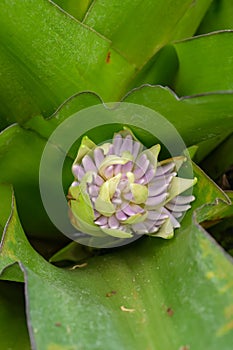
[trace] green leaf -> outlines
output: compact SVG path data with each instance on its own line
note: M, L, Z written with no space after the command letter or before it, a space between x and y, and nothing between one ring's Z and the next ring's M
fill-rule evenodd
M178 177L174 177L171 182L171 186L169 190L169 196L166 200L166 202L168 202L177 196L195 185L197 181L197 178L191 179L182 178Z
M232 304L233 290L231 282L233 275L232 263L223 252L198 224L197 220L201 221L207 217L207 209L202 216L203 208L219 207L216 198L222 198L227 207L227 196L210 181L199 169L195 167L195 174L198 178L198 184L195 188L196 200L192 211L188 212L174 238L168 241L151 238L145 238L130 245L111 251L107 254L89 259L88 264L82 268L70 270L56 268L39 256L27 242L17 216L15 206L3 238L0 265L0 271L16 261L20 264L25 276L27 312L30 336L37 349L51 349L55 348L68 349L84 347L86 349L140 349L150 347L160 350L168 349L175 350L185 346L195 349L217 350L230 348L232 341Z
M128 80L134 73L135 69L133 65L129 63L119 54L111 48L111 65L106 62L111 45L110 41L71 17L49 1L37 0L37 6L32 0L23 0L15 3L5 0L0 2L1 51L0 56L1 79L0 86L0 99L5 102L1 104L0 113L8 125L12 121L24 121L34 115L41 114L48 116L67 98L76 93L85 90L91 90L97 92L106 100L117 100L125 93Z
M233 191L227 191L227 195L231 200L231 205L227 208L225 208L223 204L222 206L222 210L220 214L218 219L215 221L207 222L209 230L211 234L226 251L232 256L233 256L233 238L232 234L233 218ZM209 227L209 224L211 224L211 227ZM224 218L226 220L221 220Z
M1 310L0 315L0 324L1 330L0 345L1 349L26 350L30 350L31 348L28 333L26 322L25 308L24 301L24 294L23 285L4 281L0 281L0 306Z
M132 183L130 186L131 191L133 195L133 199L132 201L137 204L145 203L147 199L148 195L148 188L146 186L135 183Z
M232 134L225 140L211 153L202 161L201 165L204 171L208 173L212 178L216 180L228 170L230 169L230 168L233 164L233 152L232 154L233 146L233 134Z
M79 262L84 260L88 258L93 255L93 249L89 247L80 244L74 241L73 241L55 253L49 260L51 263L55 263L63 261L73 262L77 262L77 257L79 257Z
M80 164L84 156L90 152L91 150L95 148L96 144L86 136L85 135L82 139L80 147L79 147L77 156L74 162L74 164Z
M203 17L210 6L213 0L204 0L200 1L194 1L191 5L188 10L185 14L181 19L175 29L173 36L173 40L179 40L184 39L190 37L194 35Z
M231 133L233 120L233 93L221 93L205 94L201 96L194 96L190 98L183 98L179 99L171 90L157 86L143 86L127 95L124 101L143 105L152 109L158 112L174 125L182 137L187 146L199 145L195 159L199 161L213 149ZM146 145L146 137L145 142Z
M174 229L170 219L165 220L165 221L157 232L150 234L151 237L160 237L166 239L171 239L174 235Z
M0 199L1 197L0 204L0 214L1 212L0 219L0 239L1 239L4 228L8 218L10 216L11 210L11 203L12 201L11 196L12 190L11 186L4 184L0 184Z
M233 31L223 31L196 37L174 44L177 52L179 63L179 68L174 86L175 92L182 96L189 95L200 94L208 92L215 92L220 90L224 91L228 90L232 92L233 70L233 60L232 62L233 48L232 44L233 36Z
M94 236L101 236L103 235L99 227L93 223L94 217L93 208L87 202L81 192L77 200L71 200L70 203L70 207L72 212L71 221L74 226L83 232L90 234Z
M162 48L145 64L143 68L139 70L128 86L129 90L142 85L143 84L151 84L155 85L156 84L166 86L171 86L174 80L178 67L178 60L176 50L170 43Z
M175 30L187 35L195 30L197 23L201 18L210 0L195 3L191 0L160 0L155 2L151 0L144 3L138 0L121 3L117 0L111 1L94 1L90 7L91 0L80 1L66 0L60 0L56 1L66 12L57 6L51 1L37 0L37 6L30 0L23 0L14 4L5 0L0 3L1 45L0 63L1 71L0 96L2 101L0 112L2 117L0 127L2 128L14 121L22 122L38 114L49 116L65 99L78 92L89 90L96 92L106 101L120 100L127 91L129 86L136 86L130 82L135 78L139 83L145 81L168 84L177 68L176 56L172 47L165 49L158 57L152 58L156 53L173 39ZM149 73L149 79L142 77L147 74L148 68L147 63L152 59L153 67L155 62L156 67L152 69L153 73ZM139 78L136 75L143 66L147 66ZM84 25L71 16L67 12L80 19L84 19Z
M102 228L102 231L108 235L118 238L124 238L122 239L131 238L133 235L131 233L118 229L114 229Z
M40 160L46 141L34 132L27 130L25 130L17 125L13 125L1 133L0 142L0 161L1 167L0 178L0 182L5 183L10 183L13 185L15 193L19 206L19 213L27 233L36 236L47 236L49 231L50 236L59 234L48 218L41 201L39 189L39 168ZM6 207L4 210L7 210L7 203L5 199ZM60 234L56 237L63 238ZM72 162L70 159L70 169ZM70 184L72 180L72 174L71 178Z
M174 29L185 14L193 5L193 1L189 0L159 0L155 1L151 0L144 2L139 0L119 2L118 0L113 0L110 2L107 0L96 0L93 5L89 10L83 22L112 41L112 47L122 54L129 62L133 62L139 68L148 61L159 49L167 44L172 38Z
M125 220L124 221L125 224L135 224L141 222L142 222L146 219L147 215L147 213L142 214L140 213L133 215L127 219Z
M198 34L202 34L219 30L229 29L233 29L233 2L228 0L213 0L211 5L204 18L197 32Z
M88 9L93 1L94 0L55 0L52 2L54 2L58 5L64 10L68 13L76 18L81 21L82 21Z

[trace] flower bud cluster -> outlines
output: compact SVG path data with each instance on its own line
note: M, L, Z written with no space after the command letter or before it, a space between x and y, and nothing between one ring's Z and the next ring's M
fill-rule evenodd
M174 233L174 229L180 227L179 220L190 207L190 203L196 198L190 195L182 195L182 193L193 186L197 179L178 178L177 173L186 159L182 156L173 158L158 162L158 157L160 150L160 145L156 145L146 150L129 129L125 129L120 132L116 133L111 143L105 143L99 146L95 145L88 137L84 137L73 165L72 170L75 179L69 190L69 201L71 222L80 231L96 237L107 235L120 238L128 238L138 235L146 234L170 239Z

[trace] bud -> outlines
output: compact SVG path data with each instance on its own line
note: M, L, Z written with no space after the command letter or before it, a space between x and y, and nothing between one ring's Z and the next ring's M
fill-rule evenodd
M70 222L80 231L89 235L97 237L111 236L123 239L145 234L152 236L167 238L173 237L175 228L180 227L180 220L184 213L190 208L190 204L195 198L190 195L182 195L183 192L190 188L196 183L196 179L189 179L178 177L177 173L179 169L186 160L184 156L176 157L158 162L158 157L160 150L160 144L155 145L149 149L145 149L129 129L125 129L115 134L111 143L105 143L98 146L85 135L82 140L77 156L72 167L72 171L75 178L69 189Z

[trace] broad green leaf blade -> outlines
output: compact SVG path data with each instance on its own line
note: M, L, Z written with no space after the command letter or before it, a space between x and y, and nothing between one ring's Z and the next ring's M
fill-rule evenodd
M211 5L204 18L197 32L198 34L202 34L219 30L229 29L233 29L233 2L228 0L213 0Z
M18 282L24 282L24 275L18 263L13 263L9 262L9 265L5 266L2 271L0 271L2 280Z
M187 38L193 36L197 29L200 23L213 0L204 0L200 1L196 1L192 3L188 10L177 25L173 34L173 41L175 40L179 40Z
M194 194L197 199L193 204L193 208L198 208L195 214L195 218L198 223L202 223L211 220L209 221L219 220L233 214L233 209L231 200L224 191L215 184L212 179L205 174L202 169L197 166L198 165L193 164L194 169L194 173L198 180L199 185L194 186ZM200 202L204 202L204 206L203 204L200 208Z
M189 8L196 5L190 0L159 0L155 1L151 0L145 1L136 0L132 1L129 0L121 2L117 0L107 1L109 0L96 0L87 13L83 22L112 41L112 47L122 54L129 62L133 62L139 68L148 61L159 49L167 44L172 38L174 29Z
M0 344L1 349L23 350L31 350L26 321L23 285L10 282L0 281L0 325L1 329Z
M171 45L167 45L164 47L148 61L148 62L135 76L130 83L128 87L129 90L140 86L143 84L150 84L154 85L156 84L166 86L171 86L177 72L178 66L178 60L175 48Z
M57 112L56 116L48 121L41 117L37 117L33 118L34 132L31 125L27 125L27 130L18 125L14 125L3 131L0 135L0 161L1 167L0 178L0 182L12 183L19 206L19 214L26 232L31 236L49 239L56 237L64 241L65 236L61 236L54 227L49 220L42 204L39 189L39 167L42 153L48 138L54 129L66 118L81 109L102 102L95 94L85 93L87 94L79 94L76 98L70 99L68 103L64 105L62 109ZM64 175L64 181L66 185L66 191L74 178L70 170L73 160L68 157L65 164L66 168ZM2 206L3 206L7 216L8 215L6 198L3 192L0 197L5 199L0 204L1 213L0 226L3 228L5 224L5 217ZM77 154L77 148L75 147L73 154Z
M1 197L0 204L0 239L1 241L2 234L6 223L10 215L11 211L11 207L12 197L11 199L12 190L11 186L4 184L0 184L0 199Z
M93 0L54 0L53 2L60 6L61 8L71 15L76 18L80 21L82 21L87 11L91 4L92 4Z
M30 328L30 336L37 349L84 347L86 349L130 349L155 348L159 350L169 349L175 350L185 346L195 349L200 349L204 346L206 350L230 349L232 337L232 305L233 289L230 282L233 277L232 263L196 222L192 220L192 212L188 213L183 221L181 229L177 230L176 238L168 242L160 239L146 238L128 246L112 251L108 254L90 259L85 267L72 270L64 270L56 268L45 261L30 247L24 235L14 207L3 241L0 264L2 268L17 260L26 275L26 297L28 321ZM198 184L195 188L196 201L194 206L199 207L204 204L213 201L218 197L228 200L226 195L196 169L196 174L199 178ZM201 207L198 211L199 219L203 220Z
M225 90L233 91L233 63L232 59L233 51L233 47L232 43L233 37L233 31L228 31L218 32L197 37L174 44L177 52L179 64L179 69L174 86L176 93L181 96L199 94L210 92L215 92L220 90L227 91Z
M230 168L233 164L233 134L231 134L228 138L221 143L217 148L204 159L202 163L202 167L212 178L216 180L228 170L230 169Z
M144 105L158 112L174 125L184 140L187 146L200 144L195 159L201 160L206 155L222 141L232 132L233 124L233 94L229 93L222 93L208 94L200 96L194 96L190 98L183 98L179 99L172 91L166 88L158 87L145 86L130 92L123 101Z
M49 260L50 262L55 263L62 261L69 262L77 262L77 256L78 258L79 263L80 262L84 261L83 265L84 263L86 265L85 260L93 255L95 250L91 248L77 243L77 242L73 241L55 253ZM80 264L80 265L75 267L83 267L81 263ZM97 251L98 254L98 248L96 251Z
M106 100L117 100L124 95L129 78L135 71L134 67L111 48L111 62L107 62L111 44L110 41L68 15L51 2L43 0L37 0L36 5L34 1L24 0L15 3L5 0L0 2L0 19L1 35L0 44L1 48L0 59L1 78L0 87L0 96L2 103L0 109L1 118L5 118L7 124L15 120L20 121L25 120L36 114L50 115L65 99L78 92L85 90L91 90L97 92Z
M0 182L13 184L15 194L19 204L19 212L26 232L36 236L44 236L49 238L48 231L50 236L56 233L57 235L57 231L51 223L48 218L41 201L39 189L39 168L40 160L46 141L34 132L24 129L17 125L13 125L1 133L0 142L0 161L1 167L0 178ZM70 167L72 163L70 159ZM61 235L58 236L62 239Z
M233 120L233 94L229 93L223 94L224 93L209 94L202 96L194 96L190 98L180 99L169 89L158 86L143 86L130 92L122 101L143 105L157 111L174 125L188 146L196 144L200 144L196 159L200 160L222 141L231 133ZM47 139L54 129L68 117L79 110L102 102L98 96L90 93L83 93L65 102L59 110L51 119L47 120L40 116L33 118L26 123L25 127L35 131ZM102 133L101 128L90 133L90 138L97 137L97 143L101 142ZM112 125L105 132L106 137L111 136L112 130ZM148 135L143 139L142 134L142 142L146 142ZM211 131L210 128L210 119L211 121ZM193 132L195 130L199 132Z
M145 83L150 84L159 84L165 86L171 86L178 69L178 59L175 48L171 45L168 44L157 52L136 75L134 79L130 82L129 88L134 88L141 85ZM173 35L169 42L180 40L185 38L190 37L194 34L199 24L210 4L212 0L206 0L193 3L185 13L173 30Z
M209 230L211 234L232 257L233 255L233 237L232 233L233 221L233 212L232 208L233 204L233 191L227 191L227 195L231 200L232 201L231 208L226 209L222 211L222 215L220 216L223 216L227 218L226 220L217 220L214 226L210 227Z
M58 109L49 119L45 119L42 115L35 116L23 124L25 128L31 130L35 131L44 138L48 139L57 126L63 122L67 118L71 116L81 110L95 105L103 103L103 100L97 95L93 93L89 92L83 92L73 96L65 101ZM77 154L77 149L76 152Z

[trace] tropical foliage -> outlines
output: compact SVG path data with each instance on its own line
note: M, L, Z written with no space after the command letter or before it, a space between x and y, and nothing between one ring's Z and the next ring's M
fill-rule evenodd
M114 349L231 350L233 337L233 272L231 255L233 250L232 228L233 218L232 190L233 100L233 3L229 0L148 0L144 1L94 0L27 0L15 1L1 0L0 5L0 64L1 68L0 91L1 100L0 111L0 228L2 236L0 262L0 303L1 349L36 349L43 350ZM43 150L53 131L72 114L94 105L117 101L132 103L148 107L171 122L182 137L194 161L193 168L197 183L194 187L195 199L171 241L146 236L128 245L114 249L94 250L70 241L58 231L48 218L41 199L39 187L39 169ZM88 136L98 145L124 126L112 124L90 130ZM67 155L63 170L63 184L65 193L74 179L70 169L78 151L75 146ZM137 138L148 147L152 145L152 139L140 129L135 131ZM80 120L80 128L85 124L85 120ZM51 162L56 168L56 160L51 158ZM54 148L59 149L60 144L53 144Z

